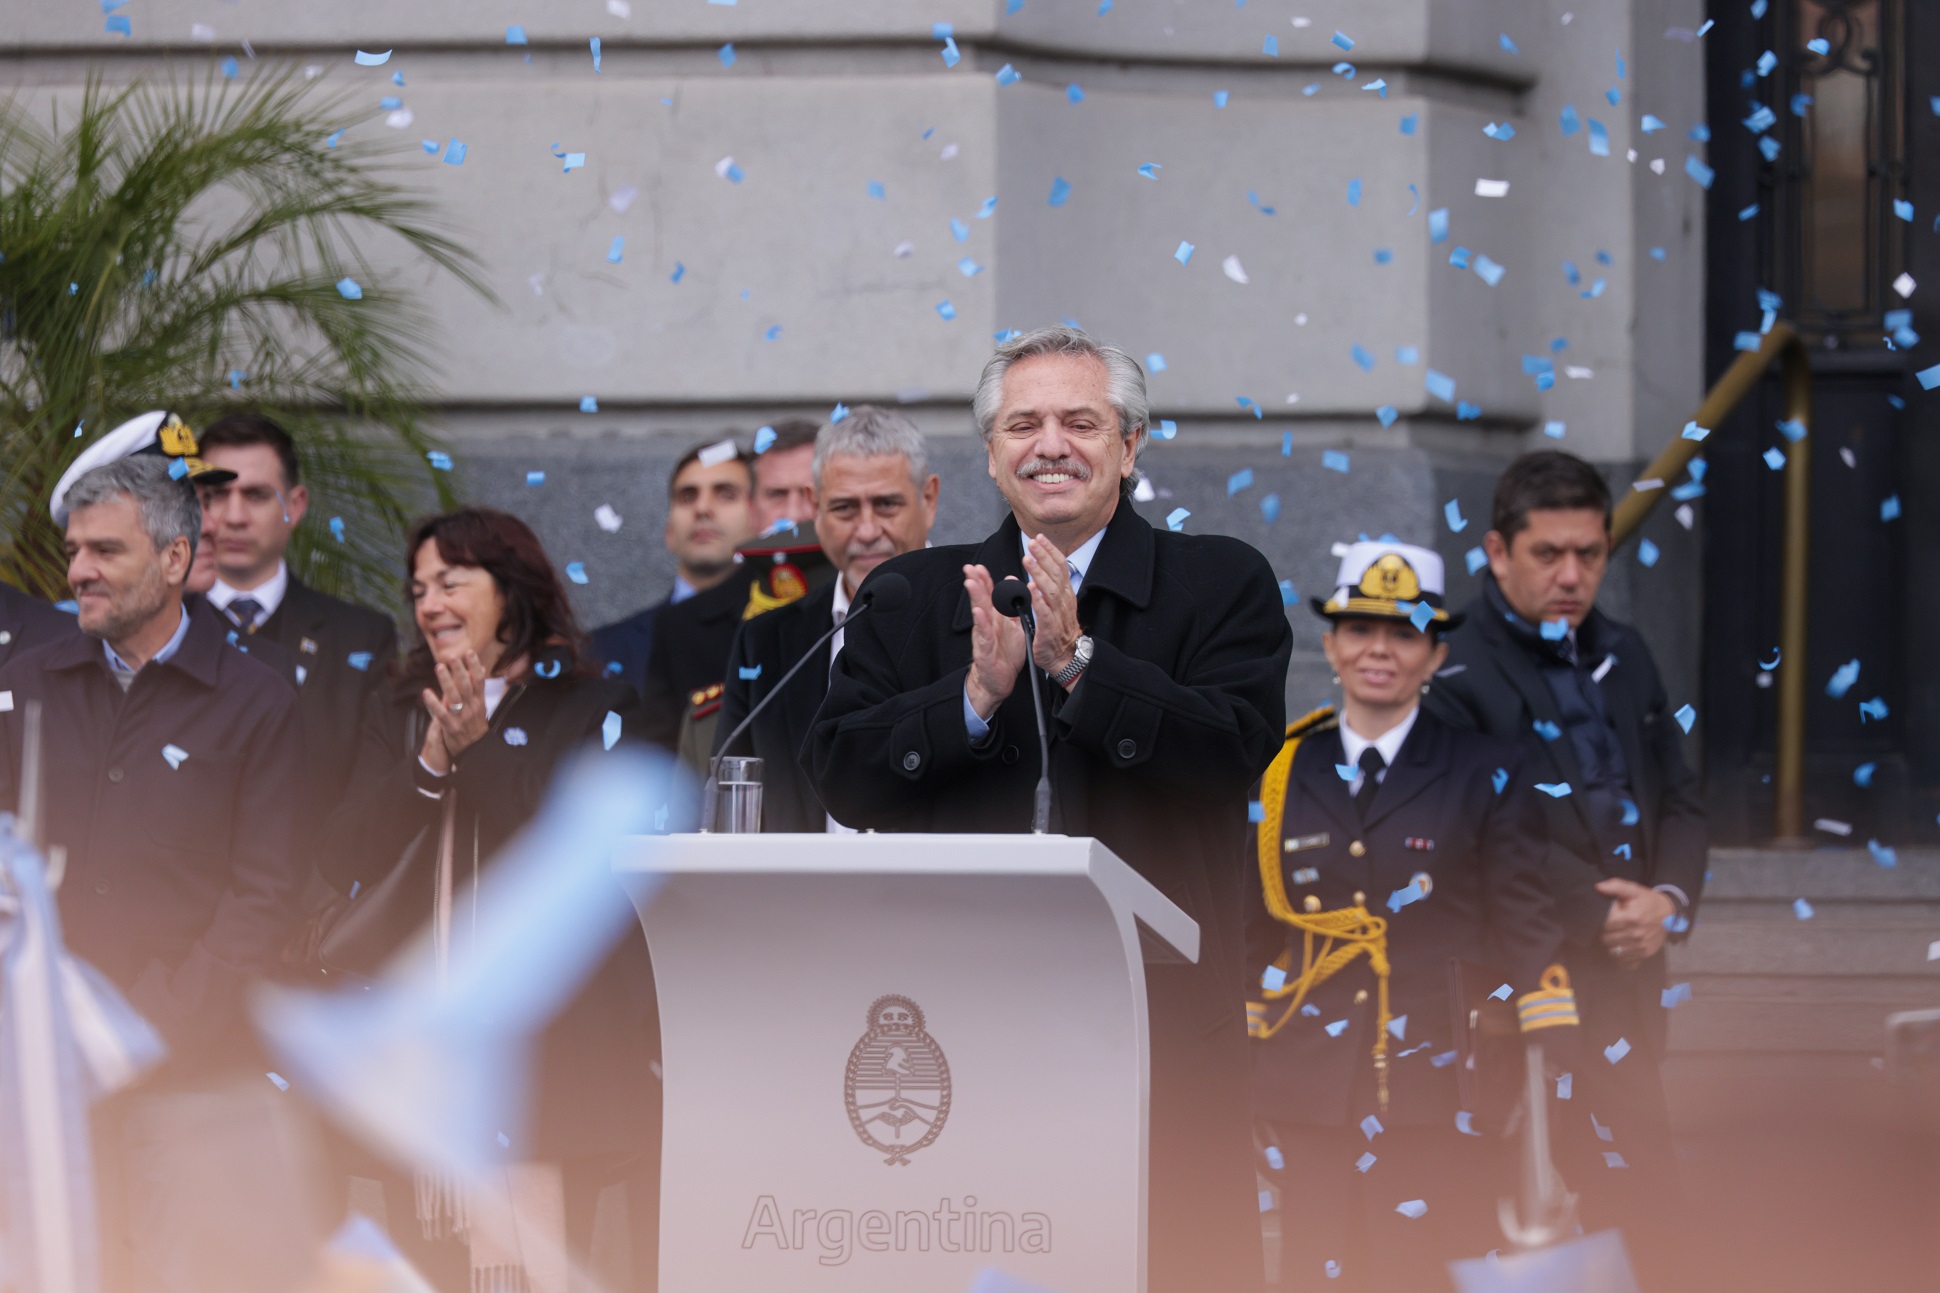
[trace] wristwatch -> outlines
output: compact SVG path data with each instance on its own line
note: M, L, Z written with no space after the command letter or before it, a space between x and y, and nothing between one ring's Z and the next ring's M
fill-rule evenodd
M1067 686L1078 678L1091 661L1094 651L1094 643L1090 635L1084 634L1079 636L1074 645L1073 659L1053 676L1051 680L1060 686Z

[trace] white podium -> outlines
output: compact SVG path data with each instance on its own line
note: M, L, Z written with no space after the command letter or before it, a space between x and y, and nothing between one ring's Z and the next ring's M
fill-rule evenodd
M665 1079L659 1288L664 1293L770 1290L794 1293L962 1293L988 1267L1061 1293L1141 1293L1145 1287L1148 1037L1143 960L1198 959L1198 926L1096 840L1055 836L815 835L642 836L625 842L615 860L622 877L665 876L640 913L658 984ZM628 880L637 903L652 887Z

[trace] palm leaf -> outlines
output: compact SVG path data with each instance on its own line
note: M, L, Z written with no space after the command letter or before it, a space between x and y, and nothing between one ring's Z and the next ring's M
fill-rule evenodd
M394 601L400 531L413 510L451 504L450 479L427 461L437 444L426 419L433 326L418 299L384 285L399 278L396 252L427 261L491 301L474 256L439 224L431 200L401 184L396 172L404 150L360 142L344 134L370 118L290 67L264 69L245 81L166 74L113 90L91 77L73 114L57 103L47 126L16 103L0 104L0 554L0 577L45 597L65 595L65 562L46 502L62 471L93 436L146 409L170 407L196 426L237 407L264 411L297 437L315 518L299 529L289 558L300 577L334 592ZM362 299L347 299L336 285L347 276L361 284ZM382 249L387 269L376 269L366 251Z

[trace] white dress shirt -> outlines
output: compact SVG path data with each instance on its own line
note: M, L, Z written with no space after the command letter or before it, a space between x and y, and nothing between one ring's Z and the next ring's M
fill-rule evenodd
M233 601L240 597L247 596L255 600L261 608L258 624L266 623L278 609L288 590L289 574L286 562L279 560L274 574L261 585L253 589L240 589L226 583L219 577L207 595L207 600L219 610L226 612Z
M1392 767L1419 714L1418 703L1403 720L1378 738L1371 740L1355 732L1343 716L1339 726L1345 756L1344 765L1356 766L1357 770L1348 788L1350 797L1360 794L1365 775L1358 767L1363 752L1371 746L1378 750L1385 764L1377 777L1377 785L1384 781L1387 770Z

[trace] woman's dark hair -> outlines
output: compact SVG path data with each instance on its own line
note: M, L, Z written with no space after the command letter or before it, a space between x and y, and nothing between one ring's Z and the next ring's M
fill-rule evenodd
M1492 525L1507 545L1528 523L1528 513L1539 510L1597 510L1603 514L1606 530L1610 524L1612 501L1607 484L1593 466L1578 457L1559 450L1542 450L1522 455L1509 465L1497 482L1492 502Z
M406 547L405 599L409 602L415 558L425 543L435 542L439 556L447 565L475 567L489 573L506 604L497 635L507 661L523 657L531 665L542 647L559 664L561 676L585 673L584 640L569 598L538 537L525 522L508 513L484 507L469 507L420 520L412 529ZM402 681L422 687L435 675L430 648L420 635L399 670Z

